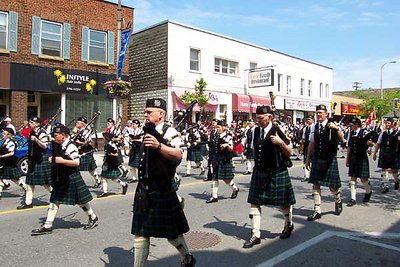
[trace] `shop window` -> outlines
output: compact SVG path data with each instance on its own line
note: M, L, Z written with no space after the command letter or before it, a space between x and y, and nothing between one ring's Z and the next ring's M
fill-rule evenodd
M106 62L107 56L107 33L93 30L90 30L89 37L89 61L91 61Z
M8 13L2 12L0 12L0 49L7 49L7 41L8 23Z
M300 85L300 95L304 95L304 80L305 79L301 78Z
M42 20L41 31L41 49L40 51L42 55L54 56L58 57L62 57L62 24Z
M218 58L215 58L215 66L214 70L215 72L225 74L232 75L236 76L238 73L238 63L236 62Z
M190 70L196 71L200 71L200 50L191 48L190 51Z
M312 94L312 81L310 80L308 80L308 96L311 96Z

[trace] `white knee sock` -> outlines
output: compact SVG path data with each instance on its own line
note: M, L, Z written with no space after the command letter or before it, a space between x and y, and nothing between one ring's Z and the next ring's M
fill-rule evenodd
M169 243L176 247L180 254L182 260L186 258L184 257L189 254L190 254L190 252L185 240L183 236L184 235L179 235L177 238L173 239L168 239Z
M260 207L256 208L251 207L250 209L249 218L251 219L252 225L252 234L258 238L260 238L261 234L260 230L261 218L261 209Z
M130 168L132 175L133 173L132 177L132 180L138 180L138 168L134 167L132 167Z
M212 191L212 197L214 198L218 198L218 192L219 182L217 179L216 181L212 181L211 185Z
M52 226L59 208L59 204L50 203L48 208L48 212L46 221L44 225L45 228L51 228Z
M102 181L103 193L107 193L108 192L108 188L107 179L103 178L100 180Z
M52 187L49 185L43 185L43 186L47 192L48 191L50 194L52 190Z
M321 213L321 190L319 189L317 190L313 190L314 207L315 212L320 213Z
M291 204L289 208L283 209L281 207L280 211L282 212L285 222L285 226L291 226L292 224L292 207L293 207Z
M91 170L93 171L89 171L89 174L94 178L96 183L100 183L101 181L101 179L100 179L98 174L96 170Z
M191 168L191 161L187 161L186 170L186 174L190 174Z
M229 184L229 186L230 186L232 190L237 190L238 188L233 180L234 179L232 179Z
M382 181L384 186L388 186L389 180L388 176L388 172L387 171L383 171L381 174L382 178Z
M125 186L126 184L126 183L119 179L115 180L122 186Z
M371 190L370 188L370 184L369 181L364 181L366 182L362 182L364 186L365 190L366 195L367 194L370 194Z
M249 160L247 160L247 165L246 163L247 166L246 172L247 170L247 172L251 172L252 170L252 162Z
M27 185L26 195L25 200L25 204L27 205L31 205L32 203L34 191L35 186L33 185Z
M144 239L136 240L134 242L134 267L144 267L144 266L149 254L149 250L150 242L148 238Z
M350 181L350 186L351 198L352 200L356 200L356 183L357 185L356 181Z
M85 203L87 204L80 205L80 206L82 209L92 220L96 218L96 216L94 212L89 203Z

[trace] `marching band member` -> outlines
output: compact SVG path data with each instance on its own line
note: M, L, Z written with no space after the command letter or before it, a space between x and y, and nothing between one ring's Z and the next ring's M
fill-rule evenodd
M249 119L247 125L247 129L245 132L245 138L243 139L245 151L244 152L246 159L246 172L243 174L246 175L251 174L252 170L252 160L254 160L254 155L253 138L255 126L255 122L251 119Z
M201 138L200 133L196 130L193 128L197 126L195 125L191 127L190 128L186 136L187 140L186 139L187 149L187 156L186 173L184 177L190 176L191 168L191 161L195 162L196 166L196 167L201 169L201 173L198 175L203 175L205 171L205 170L202 164L203 157L202 155L201 146L200 141L201 143Z
M143 132L141 128L140 129L140 124L139 120L133 120L132 122L132 126L129 130L130 146L129 160L128 164L130 167L133 174L131 179L127 182L130 183L137 182L138 180L138 169L140 161L141 154L140 153L140 145L142 141L142 134Z
M218 202L218 197L219 179L222 179L227 185L231 187L232 191L231 199L235 199L237 197L239 190L234 181L233 182L234 177L232 161L233 141L232 136L228 134L225 124L225 122L221 120L217 122L216 130L217 128L217 136L218 136L215 149L216 149L216 162L211 186L212 190L212 194L210 198L205 203L211 203Z
M119 183L122 187L122 194L125 195L128 188L128 184L120 180L118 177L121 176L121 171L119 167L121 163L118 157L118 149L117 145L113 141L113 134L104 132L103 135L105 141L104 152L105 153L104 160L102 168L101 176L102 186L103 193L97 197L99 198L108 197L108 184L107 179L111 179L111 180Z
M78 148L80 156L79 171L89 171L89 173L95 180L94 188L99 188L101 181L96 171L97 166L94 157L93 152L94 154L94 148L92 144L91 129L87 125L88 122L86 118L82 117L78 117L76 121L75 126L77 131L76 132L72 139Z
M170 244L177 248L181 257L181 267L191 267L195 265L196 260L190 252L185 240L183 233L189 232L189 227L185 215L174 190L172 184L173 179L176 172L176 168L182 160L182 152L179 146L181 142L180 138L175 138L170 141L170 145L166 145L166 140L177 135L177 131L165 123L166 104L165 100L158 98L146 100L145 116L147 123L144 129L145 134L143 139L141 163L139 167L139 180L135 195L132 228L131 233L135 235L134 244L134 267L143 267L147 260L149 253L150 241L150 237L167 238Z
M288 167L284 160L290 157L292 150L289 145L290 141L286 137L279 127L272 124L273 112L270 106L258 106L256 110L258 126L254 130L252 142L255 153L255 164L251 180L248 201L251 205L249 217L252 221L252 237L243 244L243 248L250 248L261 242L261 234L260 230L261 220L261 205L268 205L279 206L284 218L284 228L280 236L281 239L289 238L294 228L292 220L292 206L296 202L290 178L288 172Z
M88 222L83 229L86 230L94 228L97 224L98 218L88 202L92 200L92 197L78 169L79 163L79 153L77 148L70 139L69 136L70 130L65 126L57 126L53 128L54 141L55 145L52 145L52 150L53 156L50 158L52 162L52 178L54 187L51 193L50 202L46 220L42 227L38 229L32 230L31 235L40 235L53 233L53 223L59 208L60 204L71 205L79 205L88 217Z
M22 173L17 165L17 158L15 155L15 153L17 146L13 138L15 133L13 129L7 127L2 132L3 136L2 138L4 142L3 143L0 148L0 162L2 166L0 177L0 200L1 198L1 194L2 190L7 186L4 180L10 180L21 187L26 192L26 185L22 179L20 178L23 174Z
M306 121L307 125L304 127L303 128L303 133L301 141L303 146L303 161L304 177L301 182L305 182L309 180L310 174L310 170L305 167L305 163L307 158L308 152L308 146L310 142L310 138L311 128L313 127L314 123L314 117L312 116L307 116Z
M52 189L51 184L51 173L50 164L48 160L47 151L47 145L49 141L49 137L46 131L40 126L42 121L39 117L34 117L29 120L29 126L31 129L31 131L28 143L28 172L26 177L27 191L26 189L25 203L17 207L18 210L25 209L33 208L32 202L34 193L35 185L41 185L50 193Z

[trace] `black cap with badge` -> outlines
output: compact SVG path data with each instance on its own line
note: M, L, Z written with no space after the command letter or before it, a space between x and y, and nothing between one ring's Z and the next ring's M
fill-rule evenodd
M146 108L152 107L157 108L163 109L165 112L167 109L166 101L164 99L160 98L151 98L146 100Z
M327 109L326 105L322 104L321 104L317 106L316 107L316 111L321 110L327 111Z
M87 122L87 118L83 117L79 117L78 119L77 117L77 121L83 122L83 123L87 124L88 120Z
M69 136L70 132L70 129L67 127L63 125L61 125L54 127L52 134L53 134L53 135L57 133L60 134L68 134Z
M41 124L42 122L42 121L39 117L33 116L35 117L32 117L28 120L31 122L35 122Z
M272 108L269 106L257 106L256 110L256 114L273 114Z

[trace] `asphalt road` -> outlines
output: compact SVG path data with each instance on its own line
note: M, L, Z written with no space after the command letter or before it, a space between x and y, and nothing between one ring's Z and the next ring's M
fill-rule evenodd
M322 219L315 222L309 222L305 219L312 211L313 204L310 185L301 181L303 174L301 162L294 160L294 166L289 170L296 195L296 203L293 210L295 228L290 239L280 240L279 235L283 228L283 218L277 207L263 207L261 224L262 232L262 243L250 249L243 249L242 244L250 235L249 205L247 199L250 175L243 175L244 165L237 158L235 180L240 189L238 199L230 199L231 191L229 187L220 182L220 202L209 204L205 203L211 191L210 182L203 182L199 169L192 169L193 176L183 178L179 192L185 199L185 212L192 230L186 236L197 260L197 266L211 267L216 266L353 266L399 266L400 252L400 192L393 190L393 180L388 194L380 194L380 174L376 169L376 163L371 162L371 180L373 193L370 204L362 205L363 190L359 185L357 199L359 205L349 208L345 206L342 215L335 217L333 199L326 187L322 191ZM133 237L130 233L132 214L132 206L135 184L129 184L128 195L120 196L121 188L117 183L109 183L109 190L116 194L103 199L96 199L100 191L91 187L94 183L93 179L84 171L83 176L95 199L91 203L92 207L99 218L99 226L86 232L82 228L87 221L86 215L76 206L61 206L54 224L53 234L34 237L30 235L31 230L39 227L45 221L49 196L40 186L35 192L34 209L19 211L15 210L22 200L22 193L18 187L13 184L9 190L3 192L3 197L0 201L0 231L1 241L0 266L133 266ZM179 266L180 259L176 250L164 239L152 238L148 266ZM347 169L344 164L344 160L339 158L339 167L342 179L342 189L344 201L348 201L350 194L348 184ZM184 161L177 171L184 173L186 163ZM101 154L96 154L99 167L102 160Z

